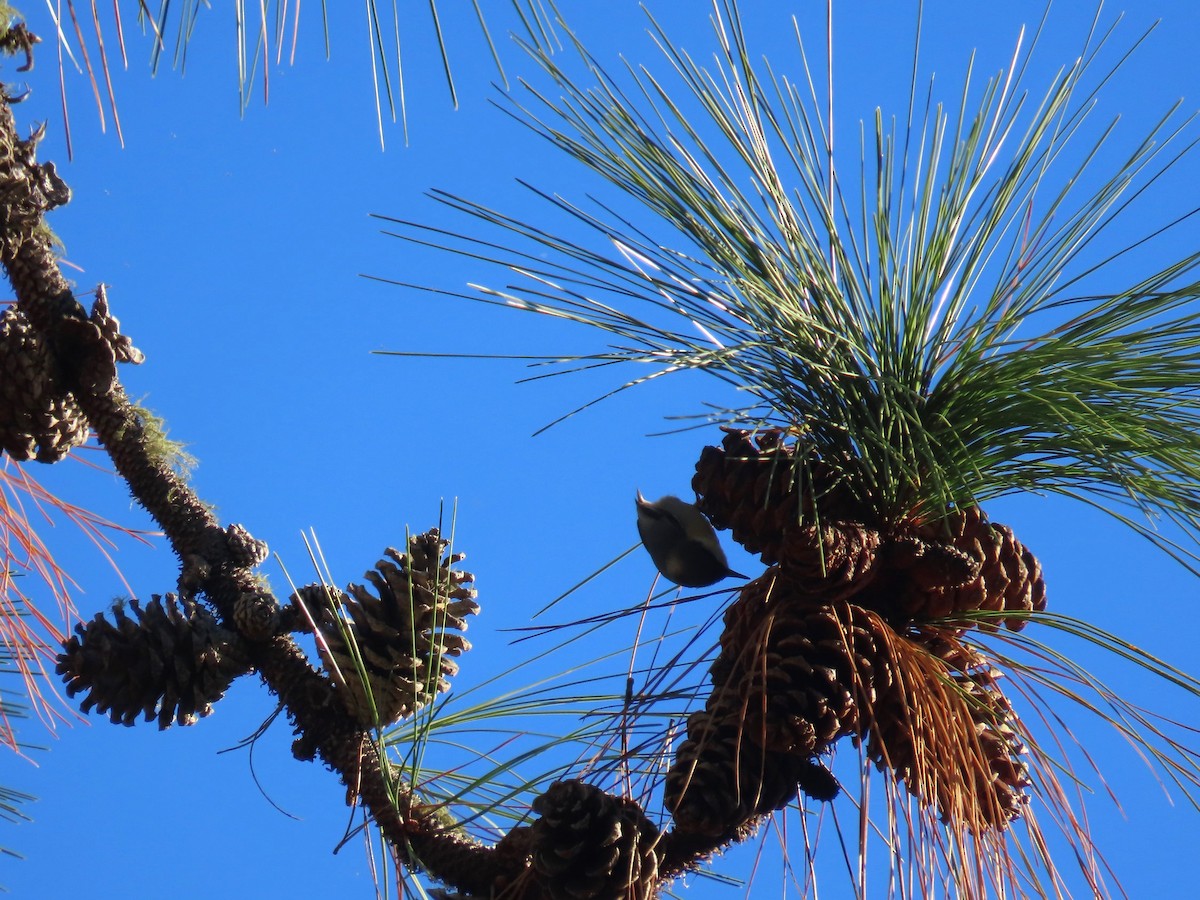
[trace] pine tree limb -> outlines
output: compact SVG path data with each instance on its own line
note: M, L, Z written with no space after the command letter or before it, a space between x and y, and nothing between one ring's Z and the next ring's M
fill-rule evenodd
M314 670L289 633L247 633L244 618L237 614L240 599L249 596L280 606L253 576L243 552L248 535L238 525L226 530L180 474L154 452L153 435L119 383L115 362L121 355L76 297L56 262L53 236L44 223L44 213L69 201L70 191L50 163L38 164L34 156L40 133L20 140L7 95L0 97L0 261L16 293L17 306L51 349L64 385L72 392L134 498L156 519L182 564L181 582L202 593L216 609L223 624L244 638L250 662L270 691L278 696L300 736L293 747L298 759L319 759L338 773L352 802L361 801L393 847L398 859L460 889L486 896L496 877L519 874L519 861L432 824L432 818L406 811L394 799L410 792L390 771L369 736L340 706L329 681Z

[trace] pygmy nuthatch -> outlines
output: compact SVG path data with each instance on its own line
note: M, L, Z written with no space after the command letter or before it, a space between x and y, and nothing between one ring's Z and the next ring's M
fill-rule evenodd
M696 506L669 494L654 502L647 501L638 490L636 499L638 528L641 539L659 572L672 582L685 587L706 587L728 576L747 577L730 569L713 527Z

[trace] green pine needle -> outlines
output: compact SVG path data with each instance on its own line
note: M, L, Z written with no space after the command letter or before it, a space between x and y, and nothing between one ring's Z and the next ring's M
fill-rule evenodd
M909 107L898 124L879 111L863 126L857 169L846 174L837 164L822 96L801 43L804 77L798 84L752 62L735 1L715 2L716 63L701 66L651 23L669 72L629 67L618 84L571 34L573 59L539 44L526 47L554 88L534 89L512 113L644 208L651 222L533 190L600 239L587 244L446 193L436 199L500 231L499 239L465 236L401 221L403 237L506 267L516 284L505 287L473 286L467 297L597 327L614 340L602 353L572 360L571 368L623 360L651 370L622 384L620 390L664 374L697 368L743 390L749 402L721 417L733 425L786 427L820 458L843 468L848 483L885 526L1020 491L1060 492L1096 504L1188 564L1200 564L1194 542L1200 535L1200 373L1199 252L1131 281L1125 259L1143 240L1097 260L1098 239L1138 195L1195 147L1191 120L1170 111L1109 173L1096 177L1115 130L1090 121L1098 91L1127 60L1132 47L1105 68L1113 31L1093 21L1077 60L1063 67L1042 94L1030 96L1022 84L1037 35L1019 43L1006 67L983 79L972 66L952 101L937 104L932 79L924 100L914 66ZM1157 531L1156 518L1182 528L1186 543Z

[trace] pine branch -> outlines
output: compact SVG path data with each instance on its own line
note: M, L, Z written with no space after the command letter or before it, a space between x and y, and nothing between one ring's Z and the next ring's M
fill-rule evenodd
M333 684L311 667L304 653L281 625L284 617L277 599L251 573L267 550L238 525L223 528L211 510L173 468L154 440L157 433L130 402L116 373L116 361L135 361L137 355L116 330L102 292L90 315L72 292L55 259L53 237L43 220L44 213L69 201L70 191L50 163L37 164L35 154L40 132L21 141L7 95L0 98L0 260L15 290L17 307L51 350L61 385L73 395L136 500L155 518L181 562L181 585L204 594L226 626L240 635L250 663L286 710L299 736L292 749L298 759L319 759L336 771L347 789L348 803L363 802L401 861L464 890L485 894L496 877L515 872L524 864L468 839L408 806L411 789L389 767L369 733L344 711L333 692Z

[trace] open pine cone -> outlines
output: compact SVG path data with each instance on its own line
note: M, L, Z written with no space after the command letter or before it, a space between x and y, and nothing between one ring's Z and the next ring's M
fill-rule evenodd
M533 868L548 896L554 900L647 900L654 896L657 877L656 847L658 831L635 802L610 795L595 786L575 780L556 782L534 801L533 810L541 816L531 826Z
M221 697L234 679L250 670L236 635L219 625L213 615L193 601L169 594L164 599L156 596L144 608L136 599L127 603L134 616L129 616L121 604L114 605L111 623L99 612L91 621L77 626L58 657L56 672L65 679L68 696L87 692L80 709L109 714L111 722L132 725L143 714L146 721L157 720L160 729L166 729L173 721L184 726L212 713L212 704Z
M327 669L335 674L336 690L349 712L365 727L386 726L412 714L449 688L449 679L459 671L455 658L471 647L461 632L467 628L466 617L477 613L476 591L468 586L475 580L470 573L454 568L464 555L442 556L448 545L437 529L410 538L407 554L388 547L385 558L364 575L374 589L351 583L345 592L332 592L320 584L309 585L292 595L292 603L306 607L321 637L317 644Z
M63 458L71 449L84 443L88 435L88 424L73 395L61 387L52 353L16 307L9 307L0 317L0 448L14 459L53 462Z

